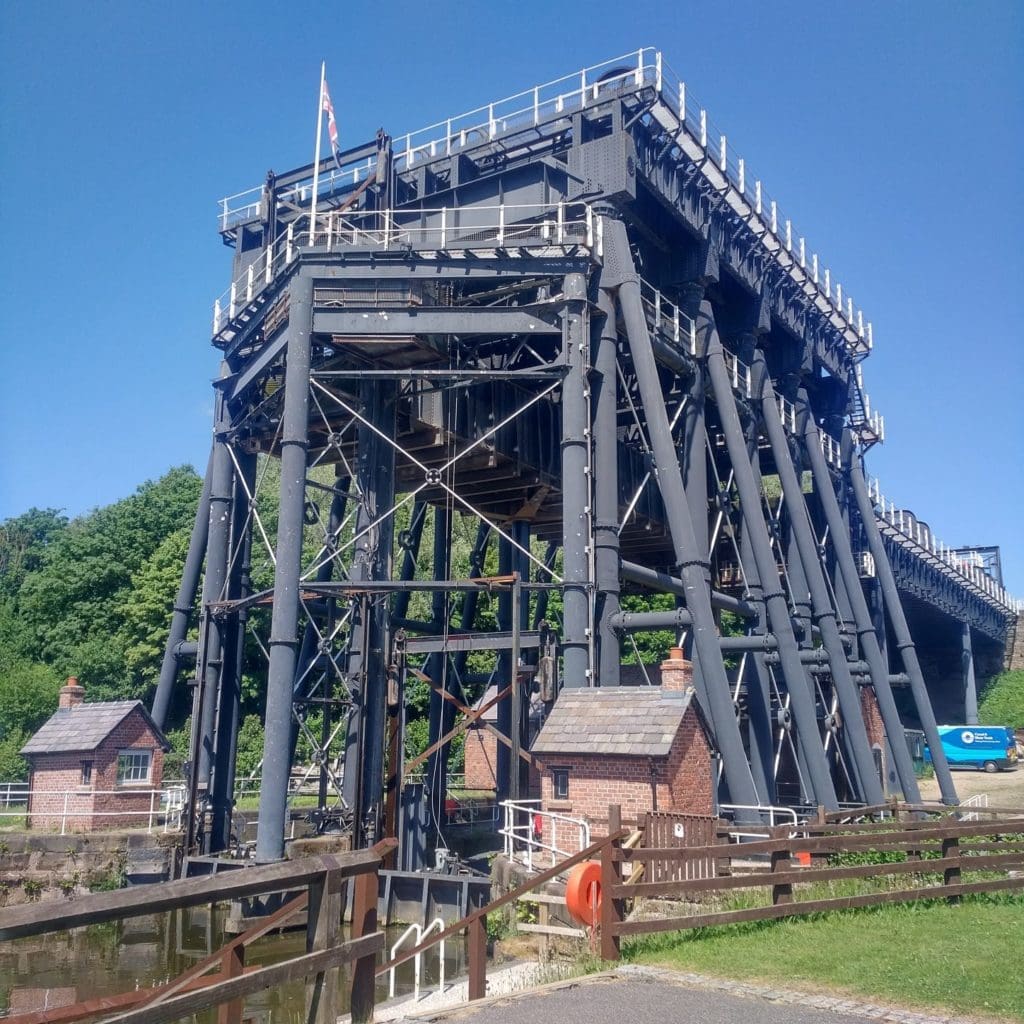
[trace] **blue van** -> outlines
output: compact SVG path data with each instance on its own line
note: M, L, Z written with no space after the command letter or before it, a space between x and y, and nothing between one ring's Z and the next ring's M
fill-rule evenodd
M945 725L936 727L950 768L973 768L992 773L1003 769L1012 770L1017 768L1017 753L1014 733L1011 728L994 726ZM931 763L931 754L927 744L924 749L924 763Z

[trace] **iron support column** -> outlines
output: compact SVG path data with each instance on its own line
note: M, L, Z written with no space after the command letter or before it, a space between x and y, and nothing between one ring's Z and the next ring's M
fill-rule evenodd
M595 623L597 634L597 683L602 686L619 686L620 680L621 651L619 635L610 623L619 612L620 576L617 413L617 335L614 299L606 290L599 290L597 300L600 316L594 320L599 328L592 376L593 404L593 433L595 468L593 485L595 514L594 531L596 598Z
M844 520L829 470L822 451L820 435L813 416L807 408L802 427L805 447L808 453L815 488L828 526L840 573L850 602L859 640L860 654L869 665L876 698L890 744L899 781L905 800L919 802L920 795L909 752L903 739L903 727L892 693L887 662L882 653L863 591L853 554L849 530ZM798 397L801 407L806 407L806 393L802 391Z
M954 806L959 802L939 736L934 715L916 653L899 597L894 577L877 524L873 507L859 463L854 455L850 431L845 429L842 450L849 466L849 479L882 590L884 600L906 673L910 678L910 685L924 733L930 748L943 802ZM878 678L873 671L872 676L884 718L885 712ZM891 745L899 760L899 752L907 746L894 739ZM864 652L870 665L873 652L869 643ZM870 641L873 631L861 635ZM887 690L888 673L882 687ZM912 792L918 792L915 779ZM856 602L856 593L850 595ZM893 736L900 737L898 730Z
M561 391L562 419L561 447L562 451L563 567L564 589L563 684L568 687L583 687L593 685L590 661L591 636L590 577L588 550L590 543L590 503L587 377L589 333L586 278L581 274L568 274L564 280L563 348L562 358L567 368Z
M230 429L230 415L225 398L217 394L217 424L213 448L206 564L202 595L204 629L201 643L202 651L197 663L197 709L193 712L199 716L199 727L196 766L198 787L208 790L212 772L215 740L215 727L223 643L221 621L209 611L209 605L225 598L230 541L231 513L233 490L233 468L225 434Z
M289 758L293 687L298 643L297 628L299 617L299 579L301 571L308 433L309 379L311 360L311 335L313 292L313 279L297 275L289 285L289 315L281 447L281 476L273 606L269 650L263 768L255 858L261 864L283 858L290 759Z
M430 656L427 672L431 683L428 714L428 747L432 746L447 732L446 709L454 707L442 698L441 691L447 688L448 669L446 652L438 652ZM434 820L443 825L447 783L447 765L450 745L446 743L428 757L427 764L426 785ZM433 521L433 576L436 581L450 579L449 555L451 542L451 516L447 507L435 506ZM449 620L449 595L440 589L431 594L432 615L431 622L443 636L447 631Z
M801 744L804 750L816 801L832 810L839 805L822 744L811 683L800 662L798 646L793 631L789 606L774 559L762 508L761 494L756 485L750 466L746 439L740 421L710 303L702 303L700 331L706 334L707 368L727 447L739 496L744 529L747 534L764 591L763 595L770 625L778 644L778 651L791 699L791 705ZM788 459L788 448L784 457L775 452L781 476L783 471L782 462Z
M178 654L180 646L185 640L201 573L207 541L209 522L209 505L213 460L212 450L204 477L203 485L194 521L181 581L174 604L170 630L161 666L159 680L152 708L152 716L158 728L164 728L179 669Z
M760 402L766 429L778 469L784 502L802 570L802 580L809 592L812 621L817 625L828 656L831 673L842 713L844 730L863 798L868 805L884 802L884 794L877 776L865 725L859 692L851 677L836 617L825 580L800 479L793 464L790 449L770 382L765 373L761 379ZM815 452L810 452L812 466Z
M616 260L625 275L619 289L618 300L625 322L635 372L648 427L656 465L656 477L666 511L687 606L693 618L694 651L703 683L703 707L712 723L716 743L723 758L724 773L732 803L757 805L757 796L744 749L726 672L717 644L717 632L705 575L708 569L707 542L699 544L686 495L641 300L639 282L633 266L624 225L619 221L604 219L606 259Z
M978 697L976 684L970 623L965 620L962 625L961 648L962 667L965 691L965 723L969 725L979 725L978 708Z
M244 635L248 612L243 609L232 614L222 627L222 659L216 727L216 739L211 792L211 824L205 852L214 853L228 848L230 843L238 733L240 725L241 684L244 661ZM256 456L242 451L236 456L238 473L234 484L229 565L226 595L229 600L239 600L248 596L250 587L251 547L251 526L248 522L248 506L247 491L252 494L255 477Z

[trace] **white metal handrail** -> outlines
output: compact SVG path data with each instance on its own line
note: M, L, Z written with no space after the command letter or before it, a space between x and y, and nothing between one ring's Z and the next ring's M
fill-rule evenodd
M403 932L392 946L390 952L390 960L394 960L398 951L410 936L415 936L414 945L418 946L435 931L440 932L444 930L445 924L442 918L437 917L425 928L414 922ZM414 984L413 999L418 1000L420 996L422 961L425 949L414 956ZM439 941L439 992L443 992L445 987L445 939ZM389 973L389 998L394 998L396 994L396 966L391 966Z
M171 786L161 789L127 786L118 789L100 790L82 786L73 790L28 788L27 784L11 783L0 783L4 810L0 810L0 818L21 818L27 816L48 820L61 819L60 834L65 836L69 822L73 824L76 819L137 817L147 819L146 831L150 833L160 817L164 817L164 831L172 831L180 828L185 790L183 786ZM83 800L98 796L113 796L126 797L149 797L149 808L134 810L113 808L103 810L87 809L76 805ZM34 797L57 796L62 798L60 809L32 809L31 804ZM24 804L16 810L10 810L15 803Z
M215 300L213 307L213 335L217 334L293 263L301 249L309 245L330 250L349 245L378 245L387 248L407 246L417 249L440 250L459 248L520 246L583 245L601 255L601 246L593 212L588 204L559 202L552 204L504 204L458 208L333 212L325 210L317 215L317 228L310 240L308 213L295 218Z
M501 802L504 813L504 825L498 832L505 838L504 853L510 859L522 852L528 870L533 870L535 853L540 854L544 851L550 853L552 867L558 861L584 849L590 844L590 825L585 820L541 809L541 800L510 801ZM565 849L558 845L558 834L560 826L571 832L575 830L578 840L577 849ZM547 824L550 825L551 842L546 842L544 838ZM538 833L534 828L535 821L538 817L543 825ZM526 820L518 821L516 816L521 816Z
M929 527L924 526L915 516L904 509L898 508L882 493L877 478L867 477L868 495L876 506L878 519L889 528L890 533L896 534L899 542L927 560L940 563L945 570L953 572L967 585L980 594L1017 613L1024 611L1024 603L1010 595L1008 591L984 571L980 565L974 564L957 554L957 550L946 545L937 539Z
M721 804L719 809L723 816L731 815L734 819L738 812L752 811L759 815L763 823L763 828L772 828L785 823L793 826L791 837L796 835L799 819L794 808L772 805ZM748 830L757 826L751 825L728 830L728 835L735 841L746 838L758 839L766 837L766 832Z

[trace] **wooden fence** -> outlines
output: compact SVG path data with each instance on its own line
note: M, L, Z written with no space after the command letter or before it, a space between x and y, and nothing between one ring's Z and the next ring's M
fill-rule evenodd
M860 810L854 822L850 811L819 815L814 822L770 829L768 839L728 845L645 847L624 851L616 841L602 847L601 954L607 960L618 960L621 937L801 915L817 912L927 899L959 900L965 894L1024 889L1024 810L991 809L991 821L955 821L955 809L926 805L884 805ZM698 909L690 914L625 921L625 900L647 897L705 900L740 890L759 890L765 893L764 905L735 909ZM841 895L820 896L808 883L887 879L907 879L905 886ZM622 862L638 865L659 865L657 879L623 883ZM874 863L830 864L838 854L901 854L903 858ZM712 878L687 877L686 864L717 859L722 873ZM666 868L674 861L680 869Z
M218 1005L218 1024L241 1024L245 996L290 981L306 979L306 1020L311 1024L336 1024L339 1012L338 990L331 973L334 968L351 962L350 999L352 1018L355 1023L372 1020L374 1001L374 969L377 955L384 947L384 934L377 929L378 873L382 858L395 846L391 839L369 850L314 857L234 870L219 874L83 896L71 902L29 904L0 910L0 941L50 933L103 922L263 894L301 891L275 912L166 985L88 1000L74 1005L8 1017L5 1024L68 1024L103 1016L107 1024L158 1024L175 1020ZM303 911L307 913L307 953L266 967L246 968L246 947ZM339 943L346 884L353 886L352 939Z

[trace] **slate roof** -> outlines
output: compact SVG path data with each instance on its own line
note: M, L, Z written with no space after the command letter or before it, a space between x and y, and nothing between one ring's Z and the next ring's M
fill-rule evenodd
M170 750L170 745L152 719L140 700L84 703L56 711L21 749L22 754L46 754L95 750L118 725L136 708L140 710L165 750Z
M663 695L660 687L631 687L563 689L531 749L535 754L603 754L662 757L667 755L686 711L693 701L693 691Z

